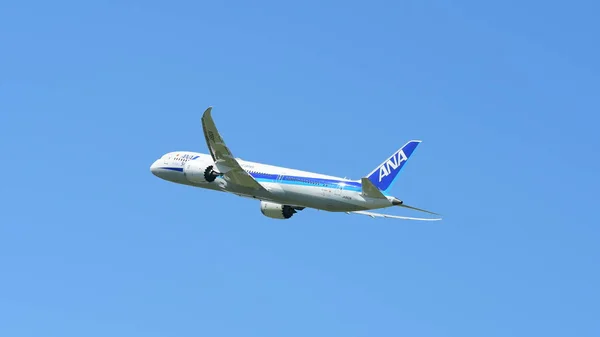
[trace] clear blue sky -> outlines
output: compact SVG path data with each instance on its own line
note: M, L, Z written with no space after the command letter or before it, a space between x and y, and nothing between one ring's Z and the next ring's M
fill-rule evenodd
M0 4L0 147L4 160L0 198L0 336L22 337L137 336L327 336L600 336L600 261L598 208L600 55L597 1L507 1L495 3L476 1L352 1L168 2L138 1L10 1ZM216 124L235 155L244 159L359 179L409 139L423 140L394 186L393 193L410 204L443 213L445 220L439 223L404 222L307 210L284 222L263 217L257 201L166 183L149 173L149 165L165 152L179 150L207 151L200 125L200 114L211 104ZM415 215L391 208L391 214Z

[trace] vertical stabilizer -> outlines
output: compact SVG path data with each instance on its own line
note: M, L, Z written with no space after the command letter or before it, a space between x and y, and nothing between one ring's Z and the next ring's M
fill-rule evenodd
M421 142L420 140L411 140L403 146L372 171L367 177L373 185L382 191L387 191L391 186L397 177L398 174L416 148Z

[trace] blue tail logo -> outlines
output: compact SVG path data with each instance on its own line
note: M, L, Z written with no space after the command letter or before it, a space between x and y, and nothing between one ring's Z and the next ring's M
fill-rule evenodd
M412 140L407 143L390 157L370 173L367 177L378 189L385 191L389 189L403 166L421 141L417 140Z

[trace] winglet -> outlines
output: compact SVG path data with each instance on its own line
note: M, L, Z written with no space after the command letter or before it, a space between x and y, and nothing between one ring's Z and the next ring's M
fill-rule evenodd
M216 126L215 126L211 116L212 106L209 106L205 111L202 116L201 120L203 128L204 134L208 148L212 157L215 162L217 159L215 155L213 147L211 145L211 141L215 143L214 134L211 129L216 129Z
M209 117L211 117L211 112L213 107L211 106L209 106L205 111L202 118Z

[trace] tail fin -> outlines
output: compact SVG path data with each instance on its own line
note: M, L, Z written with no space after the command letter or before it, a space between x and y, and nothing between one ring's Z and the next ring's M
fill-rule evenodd
M387 191L391 186L403 166L421 141L419 140L412 140L408 142L401 148L372 171L367 177L377 188L383 191Z

